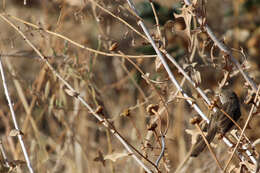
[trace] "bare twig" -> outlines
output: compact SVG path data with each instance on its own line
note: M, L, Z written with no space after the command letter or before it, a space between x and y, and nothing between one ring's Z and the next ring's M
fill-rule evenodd
M218 46L220 50L224 52L230 59L235 65L238 69L247 82L252 88L256 93L257 91L257 86L254 81L250 78L246 72L244 72L240 64L236 59L237 58L233 57L232 52L228 47L219 40L217 38L208 25L203 23L203 19L200 17L196 16L197 20L198 20L199 24L203 25L207 33L211 39L212 39L216 46ZM193 4L189 1L191 0L184 0L185 4L187 5L191 5Z
M158 168L159 164L159 163L163 156L165 151L165 137L163 136L161 136L161 149L162 147L161 152L159 156L156 161L156 165Z
M200 133L203 138L203 139L205 142L209 150L217 164L221 171L223 170L223 169L220 164L220 163L216 157L216 156L209 143L206 138L206 137L202 131L199 125L197 124L195 124L197 128L198 130L199 128Z
M258 107L259 103L259 99L258 101L259 95L260 87L259 85L254 101L255 104L253 104L250 110L250 112L246 122L241 133L239 138L231 155L227 162L225 167L224 170L224 172L227 168L229 164L233 157L234 153L235 153L242 138L246 128L247 128L248 125L252 117L254 111L257 105ZM254 164L257 164L257 161L253 159L254 160L250 159L252 160ZM252 154L250 158L253 157ZM243 149L245 148L242 145Z
M162 34L160 28L158 16L157 14L153 3L152 0L150 2L150 4L152 8L155 20L156 24L157 31L160 39L162 40Z
M139 19L138 23L142 28L149 40L151 44L156 52L162 63L170 78L172 82L176 87L183 95L184 97L189 98L189 97L183 90L178 83L170 69L168 65L160 51L155 44L155 43L147 29L143 22L140 20ZM202 112L198 106L191 101L189 100L187 100L187 101L208 123L209 121L206 115ZM133 11L136 11L135 7L134 7L132 2L131 0L127 0L127 1L129 5Z
M3 85L6 97L8 102L9 108L11 112L11 114L15 129L19 132L17 135L18 139L22 149L26 162L28 168L30 173L34 173L33 168L32 168L30 160L26 149L25 146L24 141L23 143L22 133L20 129L16 120L16 116L14 111L13 106L11 99L9 95L8 89L6 83L4 72L2 64L1 57L0 58L0 70L3 83Z
M134 151L136 152L156 168L157 168L154 164L147 159L124 139L116 130L111 123L107 120L98 115L87 102L83 99L67 81L61 76L59 74L52 66L48 61L41 53L26 37L17 27L4 16L0 14L0 17L17 31L24 39L27 43L40 57L47 65L52 71L59 79L69 90L70 91L70 95L79 100L90 112L95 118L101 122L104 126L108 128L113 135L117 138L129 153L134 159L146 172L151 173L153 172L135 155ZM22 139L21 135L18 135L19 140ZM11 103L10 101L9 106ZM1 68L1 63L0 66ZM29 163L28 166L29 168Z
M2 140L0 140L0 149L2 156L4 160L5 165L8 167L10 166L8 162L8 161L5 150L3 146Z
M117 19L128 27L144 39L148 41L148 39L141 33L132 26L126 21L121 18L118 16L117 16L105 8L95 1L93 0L90 1L102 10L112 16Z
M125 59L123 59L121 63L121 65L124 70L128 75L131 80L142 96L145 101L148 100L143 90L136 82L131 75L131 74L128 70L124 62Z
M139 24L145 33L150 42L157 54L161 61L171 80L178 90L179 91L182 93L184 97L188 97L189 96L185 93L184 93L182 89L179 85L171 71L167 63L162 55L160 51L155 44L155 43L152 38L144 24L142 20L139 20L137 23ZM208 105L211 105L210 101L206 96L203 91L199 88L197 86L189 77L184 71L182 68L178 68L188 81L193 84L193 85L201 95ZM209 123L209 119L204 115L200 109L196 104L189 100L186 101L199 113L199 115L208 123ZM131 0L127 0L128 3L131 9L138 15L138 13L132 1ZM168 52L164 50L164 53L166 56L168 58L173 62L175 66L179 66L176 61L174 61L170 54L166 53ZM228 139L224 137L223 139L226 144L230 147L234 146L233 145ZM247 150L246 153L249 154L251 160L254 162L256 161L255 159L251 154L249 150ZM242 73L244 71L241 72L247 81L250 82L249 78L245 73ZM250 85L252 84L253 90L255 85L256 84L250 83ZM216 108L214 108L214 111L216 111ZM202 22L201 20L201 22L200 25Z
M114 56L123 57L122 55L114 53L109 53L96 50L83 45L76 42L61 34L48 30L36 25L29 22L23 20L17 17L10 15L6 15L17 21L32 27L38 29L55 36L63 39L67 41L76 46L89 51L94 53L106 56ZM129 58L152 58L156 57L156 55L128 55ZM4 18L4 14L0 14L0 17Z

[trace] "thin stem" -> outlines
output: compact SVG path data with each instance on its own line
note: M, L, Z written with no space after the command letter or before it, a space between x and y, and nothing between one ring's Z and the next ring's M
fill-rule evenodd
M0 58L0 70L3 83L3 84L5 95L7 99L10 111L11 111L11 114L15 129L19 132L17 136L18 136L19 142L21 146L26 162L28 168L30 173L34 173L27 151L24 143L22 138L22 134L20 129L16 120L16 116L14 111L13 106L11 99L9 95L8 89L6 83L4 72L2 64L1 56Z
M38 29L55 36L65 40L76 46L89 51L95 53L106 56L114 56L123 57L122 55L114 53L109 53L96 50L88 47L76 42L61 34L45 29L38 26L29 22L23 20L17 17L11 15L7 15L10 17L15 20L32 27ZM156 57L156 55L126 55L130 58L152 58ZM3 14L0 14L0 17L5 18Z
M206 138L206 137L202 131L199 125L197 124L195 124L200 133L208 148L210 152L213 156L213 157L221 171L223 171L223 169L220 164L220 163L216 157L216 156L209 143Z
M250 120L251 120L255 107L256 107L255 104L254 104L253 104L250 110L250 112L246 122L244 126L240 136L231 155L227 162L226 167L225 165L224 171L226 170L229 164L232 159L234 154L237 149L240 142L242 138L246 128L247 128L248 125ZM257 106L260 103L258 102L257 102L259 95L260 88L259 86L255 97L254 103L256 103ZM253 160L252 160L255 165L257 162Z
M233 57L232 52L229 48L218 39L217 38L208 25L206 24L203 24L203 19L197 16L196 15L197 21L198 19L199 24L203 25L206 31L209 36L213 41L219 48L222 51L226 54L228 55L228 56L238 69L247 82L252 88L256 93L257 91L257 86L254 81L250 78L246 72L244 72L240 64L236 59L237 58ZM184 0L185 4L187 5L191 5L193 4L189 1L191 0Z
M162 148L159 156L156 161L156 165L158 168L159 164L160 161L164 155L165 151L165 137L163 136L161 136L161 146L162 144L161 148Z
M129 153L144 170L149 173L153 172L135 155L134 151L136 152L151 164L157 168L155 165L138 152L138 150L136 149L127 142L115 129L108 120L104 119L96 113L88 103L83 99L67 81L56 71L48 61L41 53L26 37L23 32L22 32L11 22L2 15L0 13L0 17L16 30L24 39L27 43L40 57L63 84L69 89L71 94L70 95L78 99L90 112L95 118L101 122L104 126L108 128L113 135L117 138ZM23 140L22 139L21 135L18 135L19 140ZM25 148L23 145L22 148L24 147ZM11 104L10 102L9 105ZM27 158L28 160L28 155Z
M124 20L118 16L117 16L102 6L93 0L90 1L102 10L107 13L113 17L117 19L128 27L144 39L148 41L148 39L141 33L132 26L126 21Z
M178 90L179 91L183 94L184 97L189 98L188 96L182 89L176 80L163 56L162 55L160 51L155 44L155 43L144 24L142 20L138 20L140 21L136 22L140 25L146 35L161 61L165 69L171 80ZM201 95L208 105L210 105L210 101L206 96L203 91L199 88L197 86L189 77L184 71L182 68L178 68L190 83L191 82L193 85ZM197 105L188 99L186 101L192 106L207 123L209 123L209 119L203 113ZM248 82L249 82L251 86L252 83L252 88L256 91L257 91L256 87L255 86L254 88L255 84L250 82L249 77L242 71L244 70L240 70L240 71ZM131 9L138 15L137 11L132 1L133 0L127 0L128 3ZM230 147L234 146L233 145L228 139L224 137L223 139L226 144ZM164 50L164 52L167 58L172 59L174 59L167 53L168 52ZM250 157L250 159L254 162L256 161L254 157ZM179 65L175 62L177 61L171 61L175 64L174 65L178 66ZM247 149L246 153L250 153ZM202 21L199 21L200 24L202 24ZM214 108L214 112L215 111L218 109ZM238 68L238 69L242 66L237 66ZM216 37L213 39L217 40ZM225 53L229 53L231 52L227 52ZM231 53L230 56L231 57L232 57Z
M10 165L9 165L7 157L3 146L2 140L0 140L0 149L5 165L5 166L10 167Z

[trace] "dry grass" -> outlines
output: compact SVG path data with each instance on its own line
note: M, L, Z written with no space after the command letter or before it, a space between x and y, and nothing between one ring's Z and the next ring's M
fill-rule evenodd
M23 1L13 0L2 0L0 6L2 12L0 17L0 52L7 80L7 85L18 123L23 133L23 138L33 169L37 172L74 172L78 173L89 172L144 172L114 134L120 133L124 139L154 164L160 153L162 144L160 141L161 133L168 129L165 136L166 150L163 158L157 168L139 155L135 153L150 170L165 172L173 172L185 157L191 146L191 135L187 134L186 129L193 129L192 133L196 132L196 127L190 124L190 120L196 113L181 94L175 95L177 88L173 85L163 67L155 57L155 53L137 23L137 17L130 11L126 1L120 0L89 1L85 0L73 0L33 1L27 0L27 5L23 5ZM213 100L214 91L218 89L224 75L228 73L226 82L239 96L241 101L242 117L238 124L243 128L252 105L243 103L250 90L250 86L245 86L245 79L237 69L217 47L213 48L213 42L205 32L198 33L194 30L204 29L193 19L191 25L187 27L183 19L175 19L172 15L166 19L175 21L160 25L161 33L152 21L144 17L145 23L156 42L168 51L192 78L201 89L209 91L206 95ZM260 8L256 1L252 6L246 6L249 2L245 0L234 1L211 1L205 4L207 23L217 36L231 48L238 49L243 48L246 58L238 51L232 52L242 66L244 71L247 71L255 83L259 83L260 27ZM0 128L1 132L1 139L8 161L17 167L13 172L24 172L28 170L26 165L17 161L25 160L16 136L11 137L10 133L14 127L8 105L3 90L1 90ZM207 148L198 158L191 159L186 163L184 172L218 172L219 168ZM206 115L210 115L210 109L190 83L184 80L183 76L170 61L167 61L175 77L182 85L183 90L194 100ZM245 133L251 142L249 149L257 159L258 144L254 149L251 144L259 138L259 116L256 110ZM223 141L215 139L213 149L223 168L226 164L232 150L226 146ZM238 151L246 156L243 163L236 154L232 160L227 170L234 171L254 167L239 145ZM95 113L104 119L100 122L93 116L93 112L81 103L77 94L81 96L94 111L100 108L104 110ZM161 3L166 8L182 6L179 1L174 0ZM74 88L76 92L72 92L59 78L57 73ZM193 29L196 34L189 35L179 28ZM154 130L148 130L153 121L158 127ZM163 12L156 9L160 21ZM146 110L150 105L155 105L155 109ZM122 20L133 27L132 29L122 23ZM167 39L167 44L163 47L163 39ZM237 140L227 135L235 144ZM112 134L109 130L117 130ZM116 16L111 16L107 10ZM3 158L1 166L5 164ZM248 143L245 139L242 144ZM35 45L34 50L30 44ZM16 28L12 27L12 22Z

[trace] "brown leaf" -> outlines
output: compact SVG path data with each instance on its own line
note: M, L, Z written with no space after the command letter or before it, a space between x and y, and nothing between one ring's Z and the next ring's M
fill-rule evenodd
M9 164L11 167L15 167L21 165L26 164L26 162L22 160L12 160L14 161L10 161Z
M128 117L132 114L130 114L130 111L127 107L127 109L123 109L125 110L119 115L124 117Z
M158 104L151 104L147 106L146 110L149 114L150 115L154 115L155 114L154 111L157 112L158 112L159 106Z
M190 123L194 125L195 124L199 124L202 120L200 116L196 116L190 120Z
M109 48L110 51L115 51L117 48L118 47L118 43L116 42L112 44Z
M156 129L157 125L155 122L151 124L150 124L147 129L149 131L154 131Z
M192 15L193 7L191 6L187 6L189 7L185 7L181 8L181 14L174 14L174 16L177 20L179 18L183 18L183 19L185 23L185 29L177 31L178 33L182 34L183 38L185 38L187 42L188 41L189 46L188 48L190 52L191 50L191 46L192 48L191 41L191 22L193 14Z

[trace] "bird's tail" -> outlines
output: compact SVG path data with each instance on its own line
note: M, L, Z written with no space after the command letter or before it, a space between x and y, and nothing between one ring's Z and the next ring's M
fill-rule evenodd
M206 146L206 144L203 138L201 137L203 136L200 136L197 141L193 148L191 153L191 157L196 157L203 151ZM214 126L210 128L209 128L208 132L206 136L206 138L209 144L211 143L215 136L217 132L217 128L218 127Z

